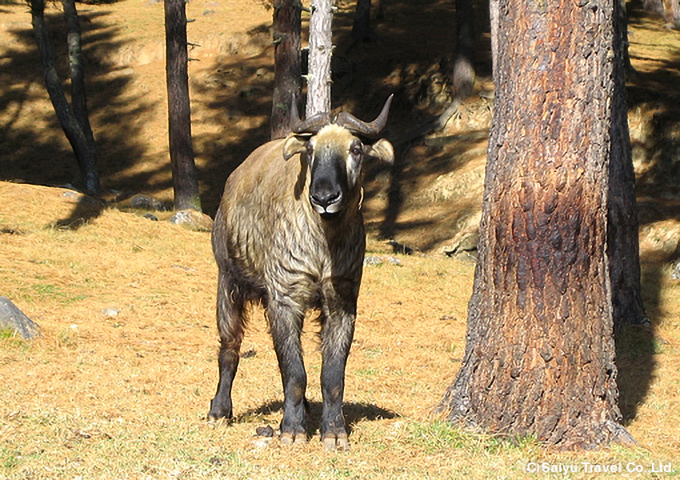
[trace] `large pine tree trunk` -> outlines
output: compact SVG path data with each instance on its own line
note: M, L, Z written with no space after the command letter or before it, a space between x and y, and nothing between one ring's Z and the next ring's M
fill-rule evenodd
M332 38L333 0L311 0L311 14L309 28L309 63L307 79L307 93L306 114L307 118L318 113L331 112L331 78Z
M626 156L625 103L622 94L622 45L615 33L617 3L598 0L582 3L560 0L544 8L527 0L499 0L495 111L490 139L479 247L480 254L469 311L466 351L461 369L440 404L451 420L499 435L535 435L541 441L564 448L591 447L615 441L633 441L620 423L613 329L615 309L612 288L612 252L606 242L613 234L628 244L636 242L632 227L615 234L609 228L609 199L613 194L609 167ZM622 188L631 188L628 177Z
M195 165L191 131L190 107L188 81L188 60L185 0L165 0L166 58L167 89L168 95L170 155L171 159L174 194L174 205L176 210L189 209L201 210L201 204L199 195L197 170Z
M30 0L33 29L42 63L46 87L52 104L61 126L73 150L79 167L80 181L85 192L96 195L101 189L96 163L95 144L88 117L84 84L84 72L79 25L75 5L72 0L64 0L64 12L68 28L69 59L71 64L73 105L69 104L63 91L57 69L47 26L44 17L45 0Z
M300 99L301 87L301 60L300 56L301 36L301 3L297 0L274 0L273 38L275 46L275 72L271 122L271 139L285 137L290 131L290 110L293 99Z

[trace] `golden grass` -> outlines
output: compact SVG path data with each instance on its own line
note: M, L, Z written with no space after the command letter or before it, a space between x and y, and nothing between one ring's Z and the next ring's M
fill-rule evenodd
M651 385L628 428L641 445L631 450L618 447L587 453L557 454L547 451L530 438L503 441L453 428L430 413L452 380L463 356L467 299L471 291L473 267L461 261L437 257L398 256L403 265L366 266L356 336L348 366L345 412L352 427L350 453L325 452L317 436L306 445L290 448L255 437L255 428L280 422L282 393L275 357L261 312L255 308L243 347L256 355L242 360L234 391L236 421L230 426L208 427L204 420L217 380L214 298L216 270L210 253L209 234L189 231L166 222L153 222L133 213L108 209L75 230L53 226L71 215L76 199L61 189L0 183L0 226L5 232L0 238L0 290L42 326L43 337L28 344L5 334L0 341L0 377L4 380L0 401L0 478L461 478L563 478L562 474L529 473L526 469L574 465L581 470L571 478L608 478L604 475L586 473L583 463L643 466L645 473L624 473L621 478L651 478L647 469L668 461L677 476L680 445L678 387L680 377L677 321L680 308L677 282L661 284L656 305L660 314ZM320 407L319 366L315 325L309 321L304 337L313 425L317 426ZM369 252L386 258L382 243L371 238ZM120 310L116 317L106 317L101 311L107 307Z
M598 470L609 464L622 466L617 478L665 478L680 473L680 352L680 284L668 275L669 242L677 238L677 220L648 223L642 231L644 297L654 324L652 331L630 329L621 340L619 366L626 425L640 445L636 448L613 447L594 452L553 453L530 438L500 440L451 427L430 413L454 377L464 353L466 310L473 279L473 265L439 256L397 256L403 265L366 266L355 339L348 365L345 413L352 426L350 453L325 452L316 435L308 444L291 448L255 437L256 427L280 423L282 394L276 361L261 311L255 309L242 349L256 354L242 360L234 391L236 422L211 428L204 421L217 381L217 338L214 319L216 273L207 233L192 232L171 224L143 219L140 212L111 210L67 190L0 182L0 295L7 296L42 327L42 337L29 343L0 331L0 479L111 478L139 479L174 478L612 478ZM117 109L102 108L92 116L97 133L115 147L121 133L142 138L141 156L121 171L116 166L128 152L102 152L109 162L107 184L141 189L163 199L171 198L167 149L161 5L134 0L86 7L93 20L116 26L114 38L122 45L101 58L117 67L100 72L100 79L134 78L115 100ZM207 165L210 142L219 141L227 151L265 117L229 112L231 97L252 80L237 78L233 87L200 89L222 66L250 62L271 65L271 57L217 59L228 37L269 22L272 14L252 0L230 0L228 8L214 8L208 0L189 2L190 36L202 45L191 53L203 62L192 62L194 137L207 139L196 148L198 165ZM462 214L479 207L478 198L452 203L434 203L467 186L459 175L466 168L471 178L484 159L483 140L454 154L445 149L432 158L431 148L415 148L403 180L404 207L397 221L398 241L442 245ZM67 153L68 145L53 121L53 112L39 82L25 86L26 101L11 103L0 116L10 131L39 131ZM666 61L676 53L677 34L645 20L632 26L631 49L636 68L644 74L673 67ZM318 426L320 394L316 327L309 321L304 337L313 425ZM370 229L378 230L387 204L389 178L378 177L371 186L381 188L366 204ZM632 122L633 141L644 145L651 116L642 108ZM3 20L29 29L25 5L4 5ZM386 245L370 237L369 253L388 257ZM62 156L36 168L71 169ZM14 27L0 34L8 47L15 39ZM34 158L15 140L16 158ZM443 172L427 170L435 160L444 162ZM567 475L555 470L572 466L579 471ZM108 307L120 311L114 318L103 313ZM339 2L342 9L350 12L353 2ZM135 110L142 97L148 106ZM129 184L137 176L147 183Z

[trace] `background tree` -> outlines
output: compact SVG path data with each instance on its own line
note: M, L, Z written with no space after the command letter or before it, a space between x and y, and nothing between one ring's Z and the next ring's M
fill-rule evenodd
M666 23L666 27L669 28L680 29L680 0L643 0L642 5L645 10L651 11L663 16Z
M274 0L273 29L273 39L275 46L275 72L271 122L271 139L285 137L290 131L290 109L293 99L301 99L301 60L300 56L301 36L301 4L299 0Z
M474 9L473 0L456 0L456 20L457 28L455 52L452 82L455 98L467 98L472 92L476 74L473 66L474 46Z
M371 0L357 0L357 2L353 25L351 33L352 44L366 41L370 38L370 22Z
M54 55L46 22L44 16L45 4L44 0L29 0L32 19L32 24L42 64L46 87L57 117L74 152L78 164L80 178L75 181L88 194L98 194L101 190L96 161L96 146L89 119L85 86L84 66L80 26L75 0L63 0L64 16L68 31L67 36L71 82L71 105L66 99L56 67Z
M201 205L198 186L198 176L195 164L192 140L188 80L187 21L185 7L186 0L165 0L166 60L167 86L169 118L169 137L174 195L174 206L177 211L190 208L201 211Z
M632 196L630 177L620 183L611 179L625 177L615 171L630 161L623 77L623 47L619 30L618 2L598 0L583 4L560 0L543 9L526 0L499 0L495 110L490 138L479 246L479 259L468 314L467 344L462 367L440 403L440 410L448 410L450 420L500 435L535 435L540 441L565 448L590 447L616 441L633 442L620 423L613 332L616 293L615 262L627 261L616 256L616 242L633 244L638 240L635 228L611 232L612 211L626 211L612 205L611 198Z
M307 93L306 116L309 117L317 113L330 112L331 108L331 62L333 46L332 39L333 0L311 0L311 15L309 25L309 63L307 79Z

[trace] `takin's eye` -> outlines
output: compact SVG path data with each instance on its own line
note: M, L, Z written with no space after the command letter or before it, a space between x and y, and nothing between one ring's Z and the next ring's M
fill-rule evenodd
M361 144L354 144L350 149L350 153L355 156L361 156L363 152Z

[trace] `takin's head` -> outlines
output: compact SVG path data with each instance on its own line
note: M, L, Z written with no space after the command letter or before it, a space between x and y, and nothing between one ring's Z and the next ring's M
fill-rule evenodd
M352 199L360 197L363 161L367 158L375 158L389 164L394 162L394 151L390 142L384 139L375 140L386 123L392 98L390 95L377 119L369 123L359 120L344 111L333 118L327 113L317 114L305 120L300 120L294 102L291 111L293 132L284 143L283 153L286 160L299 153L307 163L310 173L309 200L314 210L325 218L336 217Z

